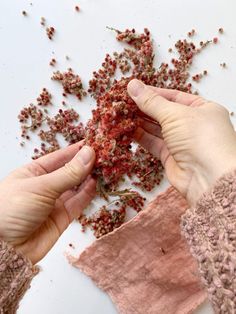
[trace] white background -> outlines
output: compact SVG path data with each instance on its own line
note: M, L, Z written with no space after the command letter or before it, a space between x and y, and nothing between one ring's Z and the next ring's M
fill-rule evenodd
M4 177L10 170L30 160L33 145L28 145L22 149L19 145L19 126L16 118L19 111L23 106L27 105L37 97L42 87L48 87L54 96L54 104L60 104L62 99L59 86L50 80L52 69L48 64L51 58L55 57L58 61L58 68L63 70L70 66L81 75L85 84L91 76L92 71L98 68L106 52L112 52L120 47L111 31L106 30L106 25L121 29L134 27L141 32L144 27L150 28L155 42L156 58L158 63L171 57L167 51L177 39L185 37L187 32L195 28L198 34L193 38L197 42L218 36L218 28L222 27L226 30L224 35L220 36L220 41L218 45L212 45L201 54L194 63L192 73L197 73L207 68L209 75L199 84L195 84L203 96L217 101L228 107L232 112L235 108L236 94L236 31L235 22L236 2L232 0L223 1L211 0L202 1L180 0L121 0L117 1L101 0L82 0L78 2L71 0L0 0L0 138L1 142L0 149L1 162L0 176ZM70 242L75 244L77 252L80 252L93 241L91 234L81 234L79 225L75 222L64 234L54 248L40 264L43 271L34 280L31 288L21 303L19 314L26 314L30 313L39 314L73 314L77 313L90 314L109 314L116 313L114 306L106 294L101 291L85 276L69 265L63 255ZM68 101L77 108L85 121L89 117L93 101L89 98L83 103L79 103L71 96ZM45 16L49 26L55 26L56 32L55 39L51 42L47 37L40 23L40 16ZM208 305L202 308L198 313L213 313ZM220 62L227 62L227 70L220 67ZM81 8L81 12L76 12L74 8L78 4ZM22 10L28 11L27 18L22 15ZM70 56L70 61L65 60L66 55Z

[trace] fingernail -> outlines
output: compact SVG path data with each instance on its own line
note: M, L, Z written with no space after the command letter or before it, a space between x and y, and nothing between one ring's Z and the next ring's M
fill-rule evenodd
M134 97L138 97L142 92L144 88L145 85L140 81L136 79L134 79L130 81L128 85L128 91L130 95Z
M77 158L82 161L82 163L86 166L91 160L93 156L93 153L91 148L87 146L83 146L79 152L77 154Z

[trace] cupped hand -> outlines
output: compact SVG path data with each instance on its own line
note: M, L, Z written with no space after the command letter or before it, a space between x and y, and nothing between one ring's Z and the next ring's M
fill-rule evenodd
M236 137L234 129L229 117L229 112L222 106L213 102L206 100L199 96L189 94L175 90L157 88L148 86L137 80L132 80L128 86L128 93L137 104L141 111L159 123L159 125L143 119L142 127L137 130L135 138L143 147L147 149L161 160L165 168L168 179L172 185L184 195L192 206L206 190L212 187L216 180L225 173L236 168Z
M42 259L55 243L63 232L74 218L78 217L82 211L90 202L95 194L95 188L96 184L95 180L88 176L92 169L95 159L95 154L91 147L85 146L81 142L40 158L25 166L16 170L0 183L0 238L7 242L30 259L34 263ZM75 189L81 182L83 182L78 189Z

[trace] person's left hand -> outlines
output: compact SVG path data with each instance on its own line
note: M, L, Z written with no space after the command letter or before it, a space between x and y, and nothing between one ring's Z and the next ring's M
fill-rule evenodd
M95 189L96 183L94 179L88 176L92 169L95 159L95 154L92 148L86 146L82 147L83 141L40 158L25 166L16 170L0 183L0 238L14 247L31 260L33 264L42 259L55 243L63 232L74 218L78 217L82 211L91 201L95 194ZM82 183L78 190L72 188Z

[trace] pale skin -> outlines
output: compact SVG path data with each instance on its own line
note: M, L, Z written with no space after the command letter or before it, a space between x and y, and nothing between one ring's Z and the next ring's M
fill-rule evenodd
M214 184L216 180L224 174L236 168L236 134L230 120L229 113L226 108L216 103L206 100L199 96L184 93L176 90L162 89L144 85L143 83L137 80L132 80L128 86L128 91L130 95L137 104L140 110L160 124L161 128L157 125L153 123L144 121L142 127L138 129L135 135L136 139L140 144L159 158L164 166L169 181L188 201L190 205L194 205L197 200Z
M1 202L0 211L0 237L26 256L35 264L45 256L74 218L78 217L86 206L90 203L95 194L95 188L96 184L95 180L88 176L92 169L95 158L95 153L90 147L80 148L84 144L81 142L43 157L14 171L4 180L0 184L0 198ZM77 185L84 181L78 191L73 188ZM87 163L84 166L82 156ZM84 154L81 155L82 149Z
M163 164L170 183L185 196L190 205L194 205L201 195L212 187L217 179L225 173L236 168L236 135L230 120L228 111L223 107L200 97L177 91L156 88L145 85L137 80L132 80L128 86L128 92L140 109L154 121L143 119L142 126L135 132L135 140L156 156L160 158ZM34 265L45 256L74 218L78 217L86 206L90 203L94 196L96 182L89 175L92 170L95 159L95 152L89 147L82 148L83 141L43 157L25 166L16 170L0 183L0 238L7 242L31 260ZM80 185L79 190L73 188Z

